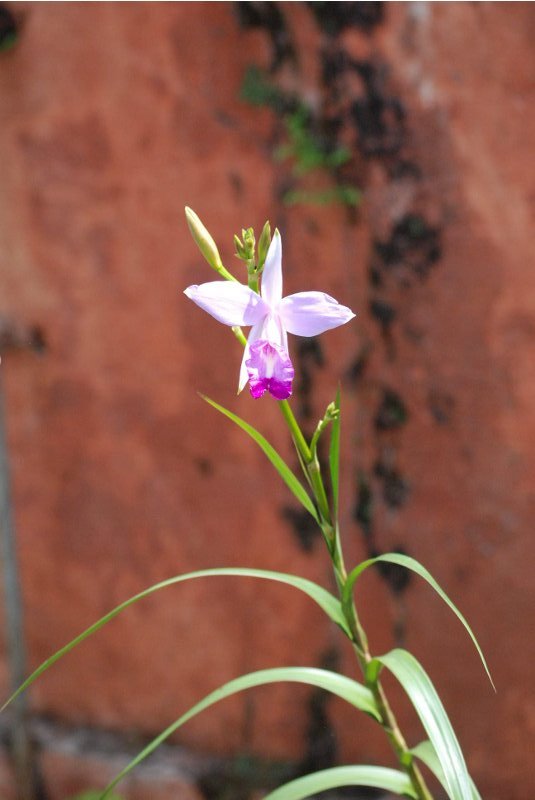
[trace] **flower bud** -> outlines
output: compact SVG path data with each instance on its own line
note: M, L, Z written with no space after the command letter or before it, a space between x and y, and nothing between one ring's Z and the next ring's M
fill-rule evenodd
M191 208L185 206L185 212L188 226L193 238L202 254L211 267L220 273L224 269L221 258L214 240L197 215Z
M240 259L244 259L245 257L244 245L237 235L234 235L234 244L235 246L236 254Z
M258 244L258 271L260 272L263 268L271 240L271 232L269 220L265 222Z
M254 231L252 227L251 227L246 230L242 231L244 247L245 255L245 259L250 262L254 263L255 245L255 240Z

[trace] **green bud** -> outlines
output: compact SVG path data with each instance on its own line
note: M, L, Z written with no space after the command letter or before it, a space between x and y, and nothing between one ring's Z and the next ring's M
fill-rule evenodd
M193 238L202 254L210 266L220 273L224 269L221 258L214 240L197 215L191 208L185 206L185 212L188 226Z
M271 239L271 232L269 220L265 222L259 241L258 246L258 271L260 272L263 268L268 250L270 245Z
M339 410L336 406L335 402L331 402L327 407L324 419L328 421L337 419L339 416Z
M339 417L339 409L337 407L335 402L331 402L327 407L323 418L319 421L310 443L310 451L315 458L317 451L317 447L320 437L327 426Z
M234 235L234 244L235 246L236 254L239 258L244 259L245 257L245 253L244 246L242 242L237 235Z
M243 231L243 240L246 260L250 262L254 262L255 246L255 239L254 232L253 228L249 228L245 231Z

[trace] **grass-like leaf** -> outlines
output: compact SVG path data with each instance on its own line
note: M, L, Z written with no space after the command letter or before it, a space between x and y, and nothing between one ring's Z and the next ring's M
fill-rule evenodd
M201 394L201 397L208 403L232 421L248 434L257 444L262 450L275 468L289 489L310 514L311 514L318 524L320 524L319 517L313 502L304 487L274 448L256 429L232 412L225 408L206 396Z
M340 409L340 388L338 388L335 400L335 408L337 413L332 422L329 456L329 462L335 519L338 520L339 498L339 470L340 448L340 432L341 428Z
M294 682L308 684L330 692L342 698L352 705L377 719L380 718L371 692L361 684L337 673L315 668L299 667L286 667L257 671L232 680L208 695L185 713L148 744L114 779L103 792L101 799L108 798L111 791L130 771L148 757L175 731L199 713L218 702L244 690L272 683L285 682Z
M451 800L472 800L470 780L462 751L442 703L428 675L418 661L407 650L395 649L387 654L376 659L381 664L387 667L401 684L409 697L433 746L443 771L445 784Z
M411 750L412 754L426 765L439 781L447 792L447 787L443 771L435 750L431 742L426 739ZM471 777L470 779L472 794L472 800L482 800L481 796Z
M342 766L319 771L294 780L277 789L266 796L265 800L303 800L319 792L342 787L355 786L363 786L376 788L414 799L416 795L407 775L399 771L383 767L358 765L356 766Z
M464 616L443 590L427 569L414 559L406 555L398 553L388 553L364 561L355 567L349 575L344 588L343 599L344 608L349 609L352 599L353 590L357 580L364 570L370 566L380 562L392 563L410 570L420 576L432 587L458 618L463 625L470 637L478 653L491 684L495 688L487 663L480 646L469 624Z
M234 576L265 579L289 585L302 591L317 603L330 618L349 636L348 628L339 602L335 597L322 587L301 577L279 572L245 568L217 568L203 570L176 576L151 586L120 604L84 631L55 653L38 667L11 696L0 709L0 712L40 676L61 658L131 605L161 589L189 580L205 577Z
M90 790L72 797L70 797L69 800L100 800L101 795L101 791L95 790ZM122 800L121 796L113 794L115 795L109 795L108 800Z

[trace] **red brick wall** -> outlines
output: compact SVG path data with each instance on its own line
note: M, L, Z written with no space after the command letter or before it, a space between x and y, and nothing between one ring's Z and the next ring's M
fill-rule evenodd
M535 478L534 346L535 279L528 253L532 191L528 137L533 14L529 4L386 3L381 16L329 38L304 4L277 4L287 31L273 41L264 27L240 29L234 3L131 4L14 3L22 27L18 43L0 56L0 314L19 325L40 328L46 344L44 353L5 352L2 367L28 644L32 667L119 601L152 583L179 572L225 564L293 571L327 584L329 571L318 540L307 550L283 511L293 503L249 440L198 399L201 390L255 423L291 458L274 403L234 397L240 353L234 338L183 298L184 286L212 278L190 239L182 215L186 203L202 215L230 265L232 233L270 218L283 232L287 289L322 288L359 312L359 320L320 339L323 367L302 352L295 365L310 372L313 392L309 426L331 398L341 377L344 397L343 533L352 562L374 549L402 548L426 564L467 615L489 659L499 693L494 697L466 635L425 585L367 577L358 598L376 653L391 646L397 631L434 677L466 751L469 765L487 800L530 800L525 771L534 712L526 697L533 656L529 606ZM31 691L32 710L72 725L148 734L157 732L207 691L245 671L279 664L320 664L339 639L315 608L293 591L243 580L221 579L177 587L139 604L51 670ZM352 177L364 194L354 217L339 205L287 207L280 201L290 170L271 155L282 136L282 122L268 109L250 107L238 95L248 65L268 67L282 40L282 60L271 79L319 108L329 90L319 83L324 50L367 65L368 80L353 72L342 86L341 108L360 99L363 114L383 102L378 131L345 123L344 134L353 153ZM194 752L230 755L250 749L261 756L298 758L307 750L308 693L281 686L228 701L185 727L176 740ZM338 737L338 759L381 759L386 752L372 724L332 702L327 712ZM421 734L401 698L400 715L412 741ZM299 386L295 406L306 411L306 387ZM337 651L339 666L352 671L349 653ZM283 58L288 41L297 58Z

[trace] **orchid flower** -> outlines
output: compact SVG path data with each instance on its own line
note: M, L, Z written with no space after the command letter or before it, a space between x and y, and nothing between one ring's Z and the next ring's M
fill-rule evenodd
M239 393L249 381L252 396L258 399L268 390L274 398L281 400L291 396L294 371L288 352L287 333L308 337L315 336L346 323L355 316L353 312L325 293L315 291L299 292L286 297L282 297L282 245L280 233L276 230L270 245L262 274L260 295L241 283L230 281L216 281L188 287L184 293L217 320L228 326L251 326L241 365L239 380Z

